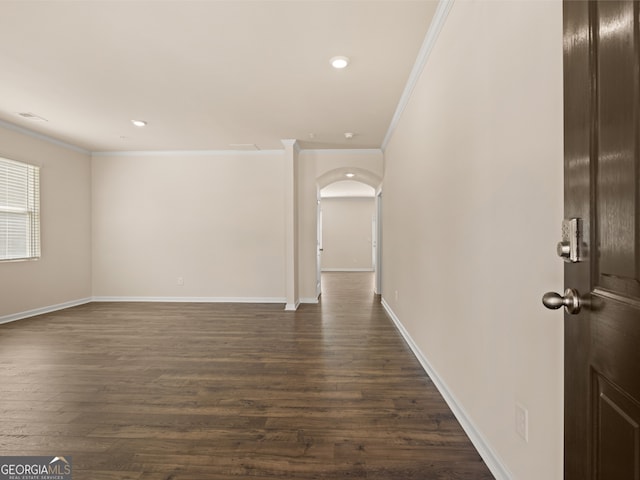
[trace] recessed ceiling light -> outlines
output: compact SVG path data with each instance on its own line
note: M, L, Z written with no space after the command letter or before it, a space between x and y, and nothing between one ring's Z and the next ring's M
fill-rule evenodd
M344 56L337 56L330 59L330 62L333 67L337 69L342 69L348 66L349 62L349 58Z
M346 173L345 176L349 178L352 178L356 175L353 173Z
M142 120L131 120L132 124L137 127L143 127L147 125L147 122Z
M354 133L349 132L345 132L344 135L347 140L351 140L354 136Z

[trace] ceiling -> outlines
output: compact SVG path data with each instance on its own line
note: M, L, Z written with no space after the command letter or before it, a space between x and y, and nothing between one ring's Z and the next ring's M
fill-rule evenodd
M281 139L299 139L302 148L380 148L437 6L437 1L301 0L277 1L158 0L64 1L1 1L0 13L0 120L91 151L282 149ZM331 68L329 59L338 55L348 56L352 63L342 71ZM131 125L132 118L149 122L144 129ZM22 118L19 113L29 113L46 120ZM345 139L346 131L354 134L353 139Z

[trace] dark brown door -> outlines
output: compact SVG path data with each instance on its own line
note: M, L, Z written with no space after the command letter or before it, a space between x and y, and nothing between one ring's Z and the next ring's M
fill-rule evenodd
M570 480L640 480L640 136L640 70L639 3L608 1L594 2L564 1L565 218L581 218L584 235L581 261L565 265L565 286L579 291L584 305L578 314L565 314L565 479Z

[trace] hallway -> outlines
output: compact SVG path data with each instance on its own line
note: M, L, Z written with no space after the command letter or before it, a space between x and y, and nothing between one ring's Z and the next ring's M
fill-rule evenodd
M323 292L319 305L303 305L293 314L274 304L132 303L94 303L0 326L0 416L0 447L5 455L65 455L73 457L73 480L106 480L327 479L429 480L434 479L479 480L493 478L433 385L384 312L373 292L373 275L368 273L324 273Z

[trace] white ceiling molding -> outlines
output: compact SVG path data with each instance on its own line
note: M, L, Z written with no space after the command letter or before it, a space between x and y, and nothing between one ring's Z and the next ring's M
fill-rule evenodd
M293 147L293 148L298 154L301 150L300 145L297 139L282 139L281 142L285 147Z
M238 155L242 156L247 155L275 155L282 154L284 150L280 149L272 149L270 150L181 150L137 151L103 151L85 152L97 157L130 156L208 156L216 155L219 156ZM384 152L380 149L300 149L298 140L283 140L283 142L291 142L299 153L309 153L333 155L351 155L380 154ZM40 135L26 130L24 132L34 135ZM0 126L3 122L0 119Z
M75 145L62 141L44 134L35 132L27 128L16 125L6 121L0 120L0 127L2 127L28 136L37 139L83 154L89 155L91 152Z
M385 150L407 105L420 76L422 73L432 50L442 29L455 0L440 0L412 70L402 95L381 146L381 150Z
M227 150L176 150L174 151L164 150L158 151L104 151L90 152L93 157L112 157L135 156L258 156L281 155L284 150L261 150L257 151Z
M349 154L355 155L370 154L379 154L383 153L383 149L350 149L346 148L344 149L302 149L301 152L306 153L332 154L348 155Z

